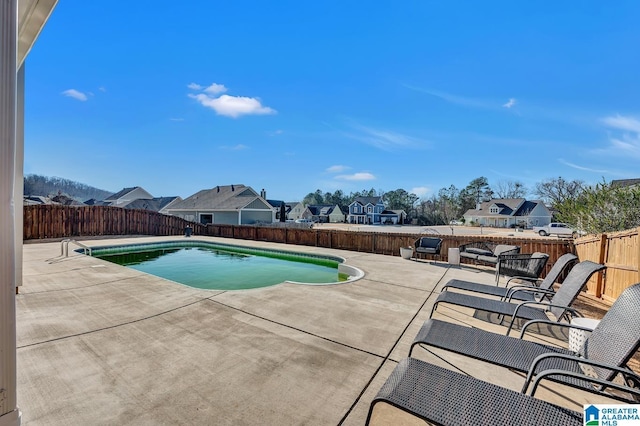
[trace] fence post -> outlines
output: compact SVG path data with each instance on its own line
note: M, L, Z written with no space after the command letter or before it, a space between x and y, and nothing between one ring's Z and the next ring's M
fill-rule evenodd
M598 262L601 264L606 264L607 238L607 234L601 234L601 238L599 252L599 258ZM598 272L597 275L596 282L595 295L597 298L601 298L603 292L603 272ZM606 285L605 281L604 285Z
M638 270L638 277L637 282L640 282L640 227L637 228L636 239L636 246L638 250L636 254L636 266Z

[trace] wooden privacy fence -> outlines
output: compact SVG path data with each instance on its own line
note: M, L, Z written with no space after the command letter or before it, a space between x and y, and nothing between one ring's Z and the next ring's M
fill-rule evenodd
M594 236L588 236L577 239L574 243L577 254L581 260L589 260L607 265L605 273L592 277L587 286L587 292L610 303L616 300L624 289L640 281L640 245L639 236L640 228L606 234L601 234Z
M186 226L192 226L194 233L205 234L206 230L205 225L188 222L181 218L144 210L135 210L104 206L83 206L39 205L35 206L24 206L23 240L54 238L64 238L82 236L122 235L182 235Z

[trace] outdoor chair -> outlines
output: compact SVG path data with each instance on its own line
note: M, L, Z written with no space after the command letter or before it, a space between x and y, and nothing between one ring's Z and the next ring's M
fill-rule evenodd
M443 240L441 238L429 237L422 237L415 241L415 254L417 259L421 255L431 255L440 258L440 252Z
M511 277L507 282L507 288L504 287L454 279L447 282L441 291L446 291L450 289L456 289L496 296L508 301L514 300L525 301L540 301L546 298L550 298L554 293L553 286L564 272L572 267L579 258L571 253L567 253L558 258L549 272L544 279L536 278L535 280L529 277L517 276ZM509 287L509 283L514 280L524 281L525 282ZM539 286L535 286L539 281Z
M551 321L531 321L524 325L519 338L505 336L478 329L432 319L426 321L419 331L410 348L409 357L416 345L435 347L522 372L528 373L521 392L526 392L533 379L532 394L541 380L546 379L562 383L570 386L617 399L626 399L624 395L607 393L605 389L612 387L603 383L595 387L580 376L583 372L581 365L590 366L590 375L599 380L610 381L620 374L627 385L631 385L637 389L640 382L640 377L628 368L627 363L640 347L640 317L637 313L637 308L640 304L640 284L636 284L624 290L592 332L587 328L564 323L558 324ZM528 327L539 323L591 332L578 352L522 339Z
M500 300L489 299L472 295L447 291L440 294L437 298L431 312L430 318L441 302L488 312L511 317L511 321L506 334L508 335L517 319L532 320L548 320L547 312L551 313L558 323L568 314L572 316L579 316L578 312L570 306L577 297L581 290L593 274L606 268L606 266L589 261L584 261L574 266L558 290L549 301L525 301L518 304ZM540 304L543 308L533 307Z
M474 264L482 263L492 266L496 266L501 256L512 254L517 254L521 251L519 246L511 245L498 244L488 241L478 241L470 243L459 245L460 257L474 261Z
M496 266L496 284L498 284L501 275L510 277L517 276L525 277L531 279L537 279L545 268L549 255L545 253L537 252L530 254L520 254L504 255L500 257Z
M533 397L533 391L530 395L521 393L413 358L404 358L395 368L371 403L366 422L367 426L375 419L374 408L380 402L386 403L432 424L450 426L500 426L583 425L583 414ZM640 396L637 390L613 383L606 383L607 387L620 388ZM597 381L584 376L584 380L591 380Z

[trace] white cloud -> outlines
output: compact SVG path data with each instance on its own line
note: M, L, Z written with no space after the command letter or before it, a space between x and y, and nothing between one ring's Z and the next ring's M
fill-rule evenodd
M184 121L184 118L169 118L170 121L179 122Z
M195 95L191 94L189 96L197 100L202 105L213 110L219 115L235 118L245 115L263 115L276 114L275 110L269 107L263 106L257 98L223 95L217 98L211 97L205 94L199 94Z
M402 85L411 90L427 94L452 104L471 108L482 109L492 109L496 110L499 108L500 104L496 99L484 98L475 98L453 94L437 90L418 87L406 84ZM503 107L509 109L513 107L517 104L517 100L514 98L510 98L506 103L501 105Z
M99 87L98 90L102 92L106 92L108 90L103 86Z
M516 105L517 102L515 98L510 98L507 103L503 104L502 106L505 108L509 109Z
M328 167L326 170L326 172L331 173L338 173L343 172L349 169L350 169L350 167L342 165L335 165Z
M237 151L249 149L249 147L245 145L241 144L237 144L239 145L231 146L222 146L219 148L226 150L233 151Z
M360 133L347 133L346 136L366 143L380 149L390 151L399 147L412 147L424 144L425 142L413 137L397 132L374 128L355 124L353 128L360 131Z
M433 96L452 104L468 107L486 109L497 107L496 103L488 100L466 97L452 94L436 90L422 88L404 84L406 88Z
M374 175L370 173L366 172L358 172L360 173L356 173L349 175L339 175L335 177L335 179L351 181L363 181L374 180L376 179Z
M431 191L432 190L428 187L413 187L409 192L414 194L418 196L419 197L423 197L430 193Z
M191 83L186 86L190 89L203 92L196 94L188 94L188 96L198 101L202 106L213 109L219 115L235 118L245 115L265 115L278 113L277 111L269 107L262 105L259 98L251 97L223 95L217 96L229 90L222 84L213 83L206 88L196 83ZM272 134L272 136L283 132L279 130Z
M275 130L277 131L272 131L267 133L268 135L273 137L274 136L280 135L284 133L284 131L282 130Z
M609 136L610 147L605 154L610 154L629 157L640 158L640 120L634 117L617 115L603 118L601 122L611 129L614 134Z
M613 174L617 174L607 170L595 169L577 165L564 160L565 159L558 159L559 162L565 165L575 169L585 171L597 173Z
M228 89L223 85L214 83L213 83L202 91L211 95L216 95L218 94L227 92Z
M76 99L82 101L87 101L88 99L87 95L85 93L78 91L74 89L69 89L62 92L62 95Z
M628 117L617 115L603 118L602 122L609 127L620 130L633 132L636 133L640 133L640 120L632 117Z

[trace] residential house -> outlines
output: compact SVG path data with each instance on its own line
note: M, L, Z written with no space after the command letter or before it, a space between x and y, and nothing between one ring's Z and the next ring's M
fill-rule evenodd
M349 210L347 218L347 223L358 224L381 224L381 214L385 209L382 201L382 197L356 197L353 202L349 206Z
M327 212L328 222L331 223L343 223L345 222L345 218L346 216L342 209L339 205L335 205Z
M391 219L392 223L395 224L405 224L407 217L407 213L403 210L389 210L391 211L384 210L382 216L383 214L383 223L385 223L385 218L390 219Z
M276 221L280 221L281 215L283 211L283 204L284 206L284 222L287 218L290 210L290 206L287 206L285 202L281 200L267 199L266 194L266 190L262 189L260 192L260 197L266 200L272 207L274 211L275 217L274 215Z
M117 193L113 194L101 201L93 199L85 201L85 204L90 205L108 206L119 207L129 209L140 209L153 211L166 214L166 209L175 203L182 200L180 196L164 197L154 197L147 191L140 187L132 187L123 189Z
M534 201L528 201L523 198L516 198L512 199L493 199L479 204L476 209L469 209L463 216L467 224L478 224L482 226L500 227L505 228L509 227L522 226L529 228L535 226L544 226L550 223L552 219L552 214L542 201L538 200Z
M341 223L345 221L345 216L341 208L337 205L308 205L302 213L301 218L312 220L313 222L328 223Z
M124 208L129 209L141 209L153 211L165 214L168 208L182 200L182 198L178 196L174 196L172 197L156 197L149 199L140 199L134 200L124 206Z
M386 210L381 197L377 196L375 197L356 197L349 207L347 218L347 223L358 224L398 224L403 223L403 213L406 218L406 213L399 211Z
M289 206L288 214L287 215L287 219L292 220L294 220L302 218L302 214L305 210L305 206L300 202L286 202L287 206Z
M271 223L275 221L275 212L273 207L251 187L240 185L233 185L217 186L211 189L202 190L191 196L174 204L166 209L167 214L181 217L187 220L207 224L246 224Z
M135 187L125 188L120 191L116 193L111 195L103 200L104 205L108 205L116 207L123 207L129 203L135 200L140 199L153 199L154 197L148 192L141 187L137 186Z
M63 194L60 194L52 197L38 196L23 196L23 206L34 205L53 205L78 206L84 206L85 204L77 200Z
M284 220L282 221L286 221L288 217L288 213L290 210L290 206L286 205L285 201L279 200L267 200L267 201L273 208L275 216L275 221L280 221L282 213L283 213L284 213ZM283 208L284 208L284 212L283 212Z
M632 179L626 179L612 180L610 184L612 188L630 187L634 187L640 185L640 179L636 178Z
M41 205L52 204L52 200L48 197L42 196L36 196L32 195L26 196L27 195L23 196L23 204L24 206L33 205Z

